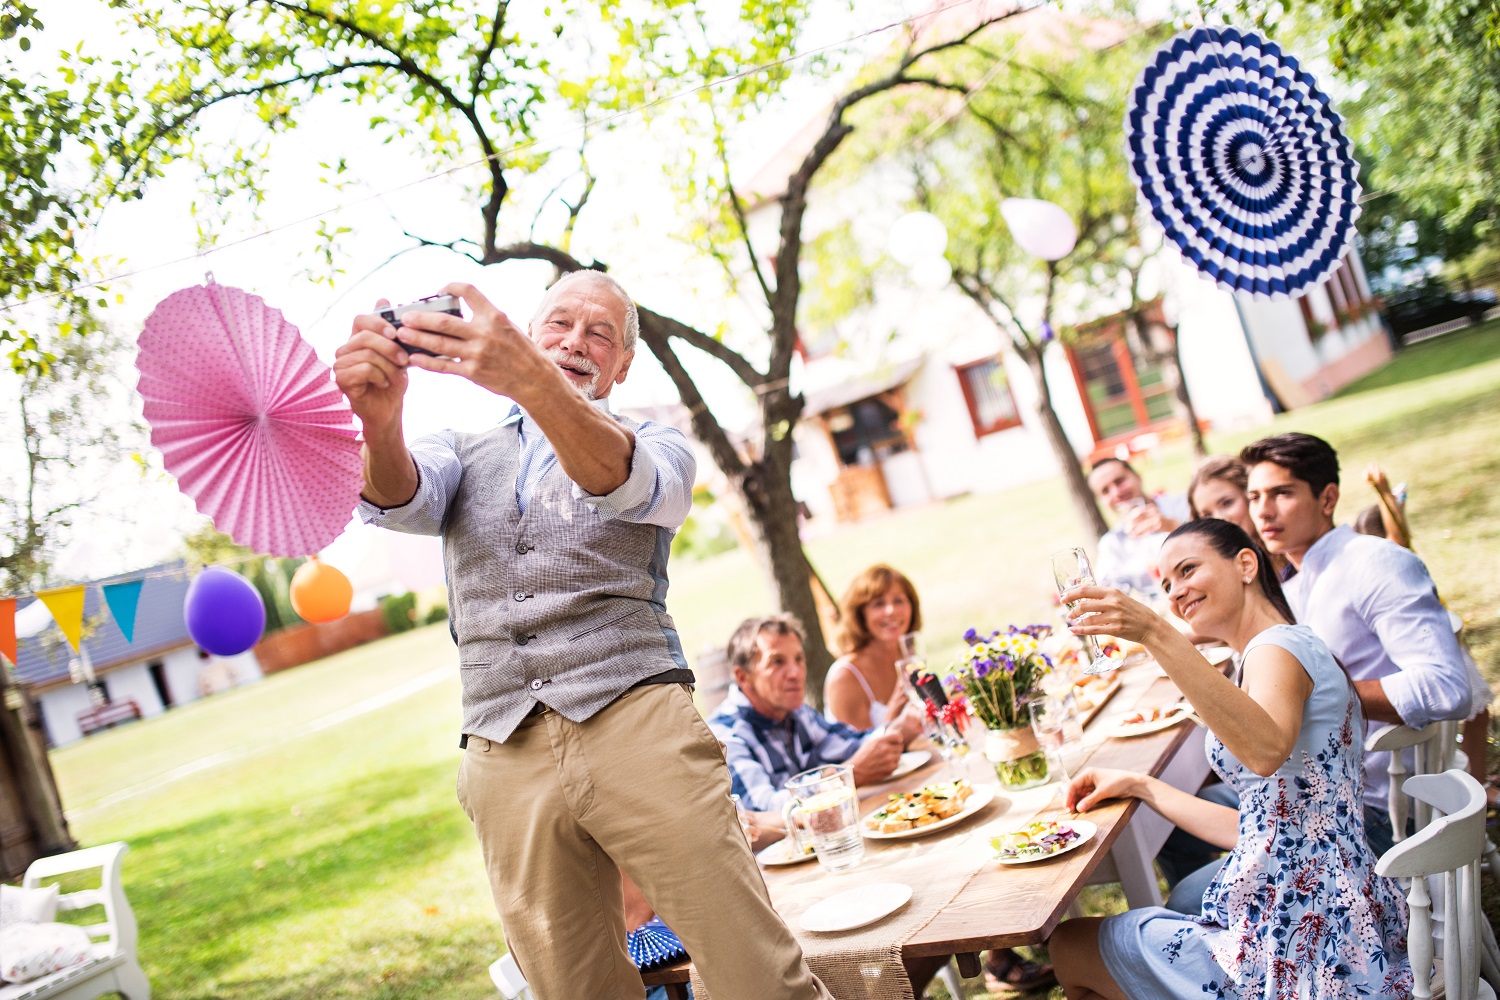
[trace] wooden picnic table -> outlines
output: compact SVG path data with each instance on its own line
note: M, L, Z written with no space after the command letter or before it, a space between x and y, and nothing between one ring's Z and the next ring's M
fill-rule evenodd
M1136 799L1109 802L1085 814L1099 828L1091 842L1055 858L1024 865L985 865L978 873L956 868L952 877L968 882L936 916L902 943L903 960L957 956L960 970L967 978L980 974L979 953L989 949L1043 943L1070 910L1083 887L1096 882L1120 881L1130 906L1160 904L1161 898L1151 862L1172 826ZM1209 770L1203 750L1204 730L1188 721L1157 732L1128 738L1100 738L1100 734L1122 716L1134 710L1169 704L1181 696L1175 686L1149 661L1122 670L1122 689L1085 729L1084 748L1067 755L1074 773L1086 765L1142 771L1196 792ZM932 781L945 766L935 753L932 762L899 780L877 786L863 802L862 813L874 812L890 792L915 790ZM645 984L673 986L689 981L689 963L643 973ZM762 869L774 905L801 868ZM996 809L990 804L970 819L922 839L933 845L955 836ZM1056 798L1039 813L1037 818L1054 818L1063 811L1064 786L1055 782Z

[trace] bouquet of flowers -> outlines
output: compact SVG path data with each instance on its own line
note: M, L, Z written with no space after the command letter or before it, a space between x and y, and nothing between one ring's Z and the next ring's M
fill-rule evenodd
M1052 659L1041 650L1041 642L1052 633L1049 625L1011 626L1003 633L995 630L985 639L972 627L963 635L969 645L960 664L950 672L950 681L955 679L965 696L970 711L990 730L1012 729L1028 724L1021 707L1052 668Z

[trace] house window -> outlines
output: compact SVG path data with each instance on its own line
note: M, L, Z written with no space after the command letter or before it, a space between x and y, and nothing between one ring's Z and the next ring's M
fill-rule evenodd
M996 358L988 358L955 368L970 413L976 437L1017 426L1021 423L1003 365Z
M1083 386L1098 438L1107 439L1173 417L1173 398L1162 371L1143 350L1133 350L1123 333L1115 331L1113 335L1093 336L1073 349L1073 354L1079 379Z
M899 413L877 397L871 397L830 412L826 421L842 466L873 465L890 455L907 450L906 438L899 425Z

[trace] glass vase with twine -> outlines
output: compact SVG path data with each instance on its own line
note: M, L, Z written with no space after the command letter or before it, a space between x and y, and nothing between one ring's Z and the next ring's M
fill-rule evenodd
M960 663L949 672L964 692L970 713L985 726L984 752L1002 785L1015 791L1045 783L1049 777L1046 751L1039 746L1029 720L1027 701L1053 667L1050 658L1040 650L1040 642L1052 633L1049 625L1032 625L1021 627L1011 625L1005 632L995 631L984 637L971 627L963 636L969 644Z

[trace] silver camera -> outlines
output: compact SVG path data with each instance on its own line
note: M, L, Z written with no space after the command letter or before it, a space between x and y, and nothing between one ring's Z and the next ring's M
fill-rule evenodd
M440 294L419 299L402 305L390 306L378 310L378 314L398 329L403 326L402 317L408 313L419 312L430 312L443 313L461 317L461 299L454 295ZM408 353L435 356L444 356L437 352L408 344L398 338L398 342Z

